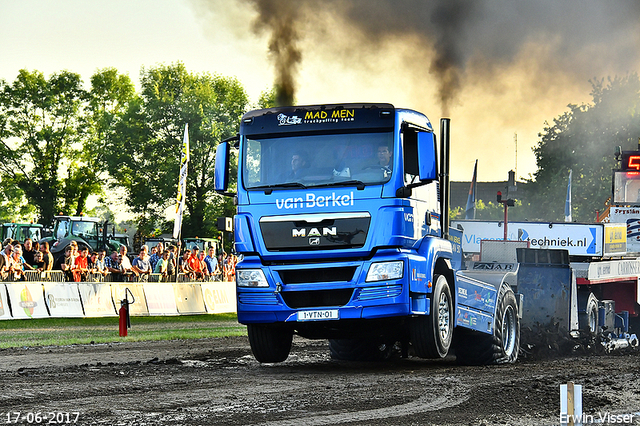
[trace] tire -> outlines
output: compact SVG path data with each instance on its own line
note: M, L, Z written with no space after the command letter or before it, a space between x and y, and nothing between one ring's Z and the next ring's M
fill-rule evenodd
M596 335L599 335L598 316L599 316L598 301L593 293L589 293L589 294L585 303L585 312L578 312L578 317L579 329L587 331Z
M508 285L502 285L498 295L493 335L491 335L468 329L459 328L456 337L455 347L456 359L459 364L466 365L484 365L514 363L518 358L520 342L520 326L515 295Z
M278 363L286 360L290 352L292 344L293 330L289 328L280 326L271 326L252 324L247 325L248 336L252 352L257 361L261 363Z
M410 339L416 355L421 358L434 359L443 358L447 356L452 342L454 319L453 318L453 301L449 284L445 276L436 274L434 277L434 286L430 303L430 315L413 318L410 327Z
M389 360L392 356L395 342L386 341L381 338L360 338L356 339L329 339L329 347L331 358L337 360L354 361L367 362L372 361L377 362Z

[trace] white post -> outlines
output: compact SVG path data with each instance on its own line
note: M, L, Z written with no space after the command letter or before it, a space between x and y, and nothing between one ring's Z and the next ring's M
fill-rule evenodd
M561 426L582 426L582 385L576 385L572 382L568 382L567 384L560 385L560 404Z

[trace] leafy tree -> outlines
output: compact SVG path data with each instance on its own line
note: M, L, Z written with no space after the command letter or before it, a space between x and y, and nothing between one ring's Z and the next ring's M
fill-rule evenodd
M552 125L547 123L538 146L534 148L538 167L533 179L527 184L528 200L532 205L531 215L542 220L559 221L564 219L564 209L569 170L573 170L572 181L572 215L574 220L581 222L589 222L595 219L595 210L603 210L605 201L611 194L611 170L616 167L613 155L616 147L620 146L625 150L636 150L640 133L640 81L637 74L631 74L625 77L618 77L606 80L592 81L592 104L569 105L569 110L554 120Z
M277 92L275 88L270 89L270 90L262 92L259 98L257 108L261 109L272 108L276 106L276 102Z
M100 192L103 187L100 183L108 180L107 168L105 167L107 142L113 139L116 129L116 124L121 121L129 105L136 98L135 87L127 75L119 74L115 68L106 68L96 72L91 78L91 88L84 118L86 126L89 130L85 136L85 144L82 152L77 152L77 156L82 162L82 167L77 168L78 191L82 196L79 201L78 210L85 208L86 199L85 195Z
M23 191L14 185L0 180L0 187L2 187L2 191L0 191L0 223L15 221L20 222L29 222L36 217L36 207L26 202Z
M504 207L502 204L495 202L491 202L486 203L482 200L476 200L476 220L504 220ZM508 221L521 221L528 218L528 213L529 205L523 206L522 201L516 199L514 205L508 208ZM449 215L451 220L459 219L458 220L464 219L465 215L465 209L460 206L451 210Z
M160 223L166 232L170 230L163 220L166 211L175 204L182 141L185 123L189 124L190 158L186 197L187 213L183 220L183 236L206 236L215 234L216 217L233 211L232 201L213 194L213 168L216 146L220 141L237 133L240 119L248 104L247 94L237 79L208 74L191 74L181 62L141 70L141 94L129 102L127 110L116 124L113 136L106 145L105 156L111 176L125 189L127 205L140 215L139 220L145 233L150 233Z
M6 184L14 185L22 191L27 201L37 207L40 223L48 223L64 204L68 206L77 201L79 196L74 187L76 180L65 180L63 176L74 176L77 172L77 163L72 160L82 142L83 125L80 118L87 93L82 87L82 82L78 74L65 71L53 75L47 80L41 72L21 70L13 83L0 82L0 156L4 159L0 164L0 174Z

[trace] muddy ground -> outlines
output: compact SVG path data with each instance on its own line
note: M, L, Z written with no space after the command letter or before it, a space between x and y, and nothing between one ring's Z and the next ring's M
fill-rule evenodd
M637 352L608 355L573 355L552 359L523 359L513 365L484 367L458 367L453 357L436 362L413 357L382 363L355 363L330 360L326 341L310 341L296 338L289 360L281 364L261 365L252 358L246 336L185 341L126 343L0 350L0 425L14 422L19 411L18 424L36 424L36 412L48 417L41 424L76 422L82 425L330 425L559 425L559 385L571 381L583 385L583 410L597 422L605 415L632 414L633 424L640 424L640 356ZM623 420L614 416L607 419Z

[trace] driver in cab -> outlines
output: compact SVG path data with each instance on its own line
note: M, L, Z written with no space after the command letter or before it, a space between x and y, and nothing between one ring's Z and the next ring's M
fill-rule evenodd
M379 145L377 151L378 165L383 172L384 178L388 178L391 174L392 170L392 163L391 161L393 153L392 152L387 145Z
M291 163L291 170L286 176L286 181L295 181L299 179L306 174L306 170L308 167L307 155L303 152L294 152L292 156Z

